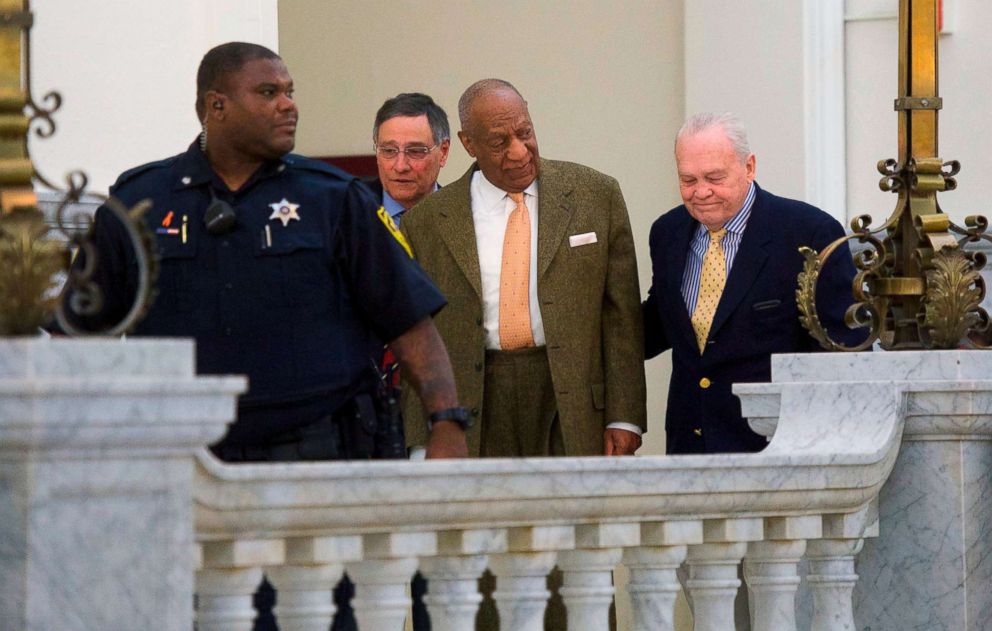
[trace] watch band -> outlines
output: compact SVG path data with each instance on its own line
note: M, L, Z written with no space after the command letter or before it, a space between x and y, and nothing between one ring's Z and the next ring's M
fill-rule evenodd
M432 430L434 423L441 421L451 421L455 422L465 430L472 426L473 422L467 410L463 407L452 407L437 411L429 415L428 422L428 431Z

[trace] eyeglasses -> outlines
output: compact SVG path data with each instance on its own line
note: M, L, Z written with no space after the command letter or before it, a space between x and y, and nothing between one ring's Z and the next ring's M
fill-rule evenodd
M391 146L376 146L375 149L377 155L385 160L390 161L397 159L400 154L405 154L407 160L414 162L422 161L435 149L440 145L436 144L430 147L422 146L413 146L404 148L400 148Z

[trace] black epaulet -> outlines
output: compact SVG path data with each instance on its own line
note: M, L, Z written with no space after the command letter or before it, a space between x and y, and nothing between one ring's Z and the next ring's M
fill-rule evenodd
M344 181L356 180L355 176L337 167L331 165L324 162L296 154L287 154L283 159L290 167L323 173Z
M173 156L171 157L137 166L122 173L111 187L109 192L113 193L118 188L139 176L145 173L156 169L167 168L173 164L179 156Z

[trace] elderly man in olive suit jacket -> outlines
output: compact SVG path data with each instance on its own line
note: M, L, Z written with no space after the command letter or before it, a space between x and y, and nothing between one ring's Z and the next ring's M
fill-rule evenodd
M491 78L472 85L460 99L461 142L476 162L463 177L426 198L405 215L401 226L418 261L444 293L449 303L434 319L450 354L461 401L476 423L467 432L470 456L629 455L640 446L640 434L646 429L641 314L634 246L625 204L617 180L578 164L541 159L525 101L511 84ZM500 274L509 214L516 207L509 194L522 195L536 230L531 241L530 276L537 283L523 288L531 295L529 312L533 340L517 351L502 345L500 293L507 291ZM403 407L408 445L424 445L429 425L410 387Z

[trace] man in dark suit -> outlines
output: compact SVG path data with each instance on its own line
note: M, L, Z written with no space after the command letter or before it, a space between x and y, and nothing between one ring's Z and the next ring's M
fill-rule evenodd
M450 129L446 112L429 96L421 93L402 93L386 100L377 112L373 126L373 140L379 177L365 181L376 195L384 210L398 226L403 214L439 187L437 180L440 170L446 163L450 146ZM396 408L393 415L398 418L399 382L398 366L391 350L387 348L383 354L381 344L372 349L376 364L381 366L382 393L390 409ZM401 421L395 429L390 427L386 435L377 438L376 452L385 457L405 457L406 453Z
M402 93L386 100L376 113L373 128L373 140L379 176L366 182L376 195L383 208L398 226L405 212L438 188L437 178L447 159L450 146L450 130L447 114L430 96L420 93ZM397 403L400 397L398 364L392 350L378 345L373 350L374 362L381 367L381 394L397 425L379 429L375 451L385 457L397 457L399 452L405 454L405 440ZM356 628L349 600L354 596L354 587L346 576L334 594L339 611L333 631L350 631ZM412 626L415 631L430 631L431 625L423 599L427 589L426 582L418 571L412 582ZM420 448L418 457L424 453Z
M373 140L377 159L378 178L368 184L380 196L383 206L398 225L401 215L438 188L437 180L440 170L446 163L450 146L450 129L446 113L430 96L419 93L402 93L385 101L377 112L373 128Z
M761 189L754 180L756 160L749 149L745 130L733 115L700 114L689 119L678 132L675 149L681 194L684 204L662 215L651 228L650 239L653 279L644 310L646 359L672 348L672 369L666 418L667 452L671 454L759 451L767 444L765 438L751 431L741 413L740 401L731 391L732 383L770 381L770 358L773 353L814 352L820 347L799 323L795 292L803 261L798 247L806 245L819 251L845 233L838 221L809 204L776 196ZM851 284L855 271L846 247L824 266L818 286L819 316L835 340L855 343L864 337L843 325L843 315L852 301Z

